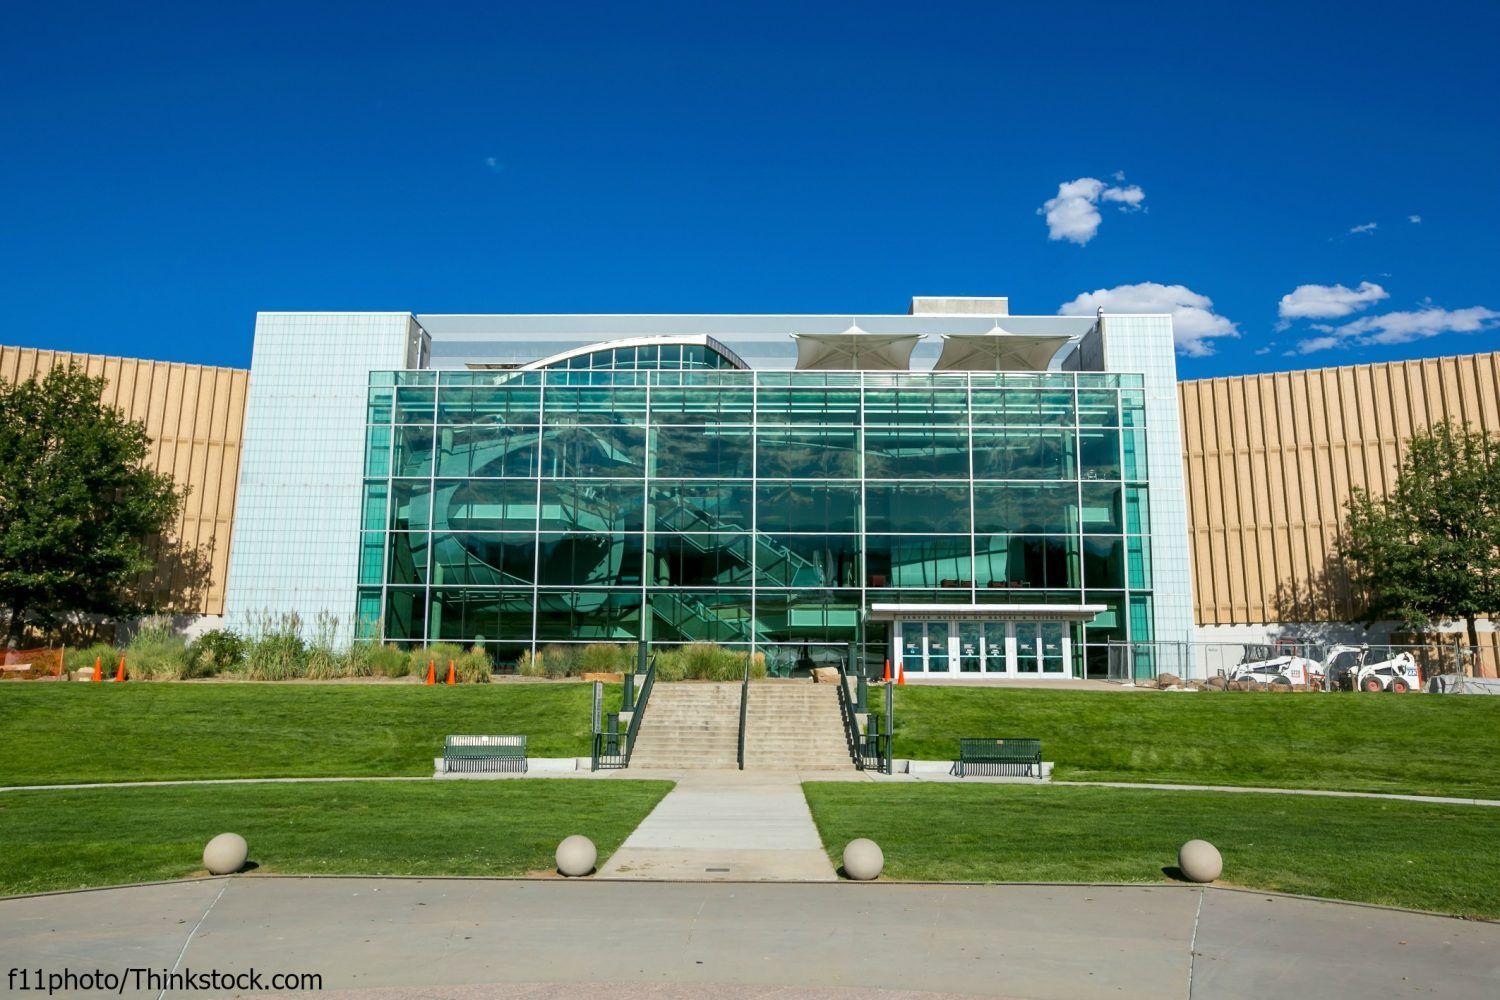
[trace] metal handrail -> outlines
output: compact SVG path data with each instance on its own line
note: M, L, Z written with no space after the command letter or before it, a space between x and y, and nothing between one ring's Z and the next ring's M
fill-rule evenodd
M627 735L624 756L624 766L628 767L642 719L653 687L656 670L656 658L654 653L648 662L645 678L637 695Z
M737 755L738 769L745 770L745 745L747 721L748 684L750 676L750 663L753 654L746 654L742 683L739 719L739 726Z
M838 672L838 701L848 749L857 769L864 770L863 740L848 689L849 674L843 661L839 660L835 662ZM848 655L852 660L853 652L852 647Z
M593 726L591 754L591 769L628 767L640 726L654 681L656 664L654 653L647 663L644 679L635 695L629 728L622 734L618 728L619 713L602 714L602 684L596 683L593 710ZM634 672L633 665L630 669L632 676Z

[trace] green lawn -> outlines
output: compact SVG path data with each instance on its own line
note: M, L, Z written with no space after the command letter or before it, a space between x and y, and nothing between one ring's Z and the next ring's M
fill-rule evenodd
M1500 838L1500 809L1304 796L1004 785L811 783L803 785L816 823L836 866L849 839L872 837L884 850L887 878L910 880L1050 882L1159 882L1168 878L1180 843L1197 836L1212 841L1224 854L1224 884L1478 916L1500 917L1500 859L1491 848Z
M921 759L954 759L959 737L1041 737L1046 760L1055 761L1057 779L1225 784L1500 797L1500 698L1416 695L1234 693L1102 692L907 686L896 691L894 756ZM871 703L882 700L872 689Z
M583 833L597 844L601 864L670 788L670 782L551 780L469 782L369 782L11 792L0 796L0 895L185 877L202 871L201 853L208 838L230 830L247 837L250 859L263 873L405 875L518 875L553 871L556 843L572 833Z
M95 685L80 683L0 683L0 731L5 737L5 752L0 755L0 785L230 777L411 775L429 774L447 733L524 734L532 756L581 756L589 753L591 685L580 683L507 683L465 686L153 682Z

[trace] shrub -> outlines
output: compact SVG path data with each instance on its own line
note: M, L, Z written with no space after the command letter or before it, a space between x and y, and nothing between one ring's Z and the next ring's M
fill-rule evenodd
M517 661L516 668L517 675L529 677L546 677L543 658L539 654L534 656L532 651L528 649L521 654Z
M97 659L104 670L113 671L119 660L121 651L113 645L105 643L96 643L87 647L65 650L64 663L66 671L93 670Z
M338 635L338 618L321 611L315 620L313 636L306 646L305 676L314 679L333 679L357 675L363 664L347 650L341 652L337 649Z
M282 680L305 676L307 663L307 649L301 633L301 619L295 612L275 618L266 613L252 623L252 633L246 644L244 661L246 676L255 680Z
M740 680L744 675L747 657L750 662L750 677L763 678L766 674L765 657L757 652L753 657L746 651L723 647L713 643L693 643L683 646L659 651L656 656L657 679L665 681L695 680L728 681Z
M191 663L186 642L173 633L170 619L163 616L152 616L144 619L124 650L127 676L137 679L166 680L179 680L191 676Z
M358 662L357 676L399 677L406 676L411 672L411 659L408 652L392 645L363 641L353 644L349 652L350 659Z
M413 647L408 654L409 664L409 672L425 677L429 662L434 664L436 679L441 683L445 678L449 660L454 661L456 669L458 661L464 656L464 649L455 643L442 642L423 647Z
M632 647L616 644L591 644L582 648L577 655L578 670L580 675L586 673L622 673L631 668L635 659Z
M192 676L212 676L220 672L235 669L243 663L245 648L244 640L232 631L220 629L207 632L195 639L187 648Z
M490 683L494 665L484 647L477 643L464 652L456 661L456 670L461 683Z

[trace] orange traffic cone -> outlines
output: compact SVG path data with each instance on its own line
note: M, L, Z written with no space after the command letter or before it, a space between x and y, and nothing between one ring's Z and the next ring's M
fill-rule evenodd
M102 657L96 657L96 661L94 667L94 671L92 679L95 682L102 682L103 675L102 668Z
M448 669L446 679L446 684L451 685L456 684L456 679L454 661L450 659L448 662Z
M126 678L125 656L122 654L119 663L115 679L116 682L124 682Z
M906 686L905 676L904 665L898 663L898 673L897 686Z
M428 685L435 685L435 662L430 659L425 684Z
M891 679L890 661L888 657L884 663L883 683L889 683Z

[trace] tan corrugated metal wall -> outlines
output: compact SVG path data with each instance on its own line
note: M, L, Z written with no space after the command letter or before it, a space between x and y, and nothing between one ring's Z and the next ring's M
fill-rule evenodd
M190 487L174 532L155 542L159 560L155 573L140 583L141 599L157 610L188 614L222 615L249 373L244 370L0 346L0 379L11 381L43 375L54 367L75 363L90 375L106 377L105 402L120 409L128 419L142 421L152 441L149 465Z
M1196 617L1201 626L1351 619L1358 614L1335 567L1330 571L1345 503L1353 486L1381 493L1389 488L1410 434L1444 418L1463 421L1492 432L1500 432L1500 353L1481 354L1183 382L1179 385L1194 571Z

